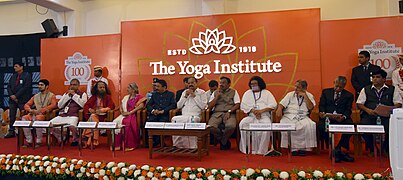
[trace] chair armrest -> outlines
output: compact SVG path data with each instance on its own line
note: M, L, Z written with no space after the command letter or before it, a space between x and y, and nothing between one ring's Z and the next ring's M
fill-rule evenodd
M317 110L313 110L310 115L311 120L315 122L316 123L320 122L319 121L319 111Z
M169 113L169 117L170 121L174 116L176 116L178 112L181 112L181 109L172 109L174 110L170 110Z
M238 125L240 121L245 117L246 117L246 115L242 110L238 109L237 111L236 109L236 117L237 123Z
M79 122L83 121L84 119L84 114L83 109L80 109L78 113Z
M207 125L210 118L211 113L212 113L210 109L205 109L205 122Z
M106 123L107 122L112 122L114 118L114 111L116 110L109 110L107 113Z

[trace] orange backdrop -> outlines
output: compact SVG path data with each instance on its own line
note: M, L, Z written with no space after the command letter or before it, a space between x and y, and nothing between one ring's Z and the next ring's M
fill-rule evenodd
M41 46L41 78L45 78L51 81L50 89L57 94L61 94L66 91L65 60L73 56L77 51L91 59L90 70L93 78L92 69L94 65L104 66L104 75L109 79L115 103L120 103L119 94L126 94L127 83L136 82L140 86L140 94L144 94L151 89L152 77L167 79L169 90L174 91L183 88L182 79L190 74L179 74L180 68L177 61L188 61L192 65L208 65L212 73L203 75L199 82L201 88L207 89L208 80L217 79L221 76L231 77L233 87L237 89L242 97L243 92L248 89L247 83L250 77L254 75L262 76L278 101L289 91L293 89L294 82L298 79L306 79L308 83L308 90L319 100L321 88L332 87L334 78L339 75L347 76L350 83L351 69L358 64L357 55L358 50L378 39L382 39L400 48L403 44L403 34L400 32L403 26L403 19L399 17L376 18L344 20L320 21L320 9L299 10L259 13L221 15L170 19L121 22L122 35L108 35L54 39L43 39ZM219 32L225 32L225 36L232 38L232 45L237 49L229 54L212 53L196 55L189 51L193 44L192 38L198 39L201 32L212 31L217 28ZM220 60L220 64L230 64L249 61L260 62L265 62L269 59L273 62L278 62L282 64L281 72L236 74L214 74L215 68L214 60ZM166 66L174 66L174 75L152 75L154 70L149 63L161 61ZM168 55L177 49L186 51L186 55ZM347 89L353 92L352 85L348 82ZM251 52L249 47L255 47L257 51ZM241 51L245 46L248 52ZM81 89L86 90L83 85ZM120 78L120 69L122 73Z
M113 35L92 36L84 37L65 38L55 39L42 39L41 44L41 77L50 80L50 90L55 93L61 95L67 91L67 85L63 82L68 81L68 77L74 77L72 73L72 68L66 68L65 62L69 57L73 57L74 54L78 52L90 59L91 59L88 69L82 64L77 65L77 69L82 69L74 73L82 75L77 78L85 78L87 75L90 79L94 77L93 72L93 66L98 65L103 66L103 76L108 79L109 87L111 89L114 101L117 105L119 97L119 90L120 82L119 84L120 46L120 34ZM81 85L79 90L86 91L86 85ZM70 60L76 62L76 59Z
M402 32L403 26L403 19L400 17L386 17L382 18L377 18L357 19L343 20L321 21L321 70L322 84L324 88L333 86L333 82L336 76L341 75L346 76L348 80L347 89L354 94L354 90L351 84L351 78L352 68L358 65L358 49L362 49L364 45L370 45L375 40L382 39L398 47L403 47L403 36Z
M286 92L292 90L297 79L307 79L309 91L316 95L320 92L321 88L319 27L320 23L320 13L319 9L301 10L259 13L220 15L171 19L121 22L122 34L122 93L125 94L127 84L134 81L139 84L141 95L151 90L152 77L157 77L167 80L169 90L174 91L183 88L182 79L188 75L179 74L180 68L176 61L188 61L193 65L209 65L214 72L214 60L218 60L222 63L232 64L241 61L265 62L269 59L273 62L280 62L282 66L282 71L278 73L221 74L206 74L199 81L200 87L207 89L209 80L214 79L218 80L220 76L226 76L231 78L233 87L238 90L240 97L248 88L247 83L253 75L262 76L268 85L268 89L272 91L279 102ZM222 54L212 53L201 55L192 54L189 49L192 45L192 38L198 38L200 32L206 32L206 28L213 31L215 28L226 33L225 36L233 38L232 44L238 49L228 54ZM152 74L154 70L149 63L163 61L166 66L172 65L176 68L175 74L167 76L160 75L156 76ZM186 55L169 56L167 51L176 49L187 50ZM241 53L238 48L256 46L256 52ZM316 96L317 101L320 98Z

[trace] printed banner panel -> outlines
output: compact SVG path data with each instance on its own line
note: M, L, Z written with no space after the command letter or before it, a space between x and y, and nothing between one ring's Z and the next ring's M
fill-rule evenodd
M403 19L399 17L387 17L383 18L354 19L346 20L324 21L321 22L321 55L322 83L323 87L332 87L334 79L339 75L346 76L348 80L347 89L354 94L354 90L351 84L351 78L352 68L358 65L358 52L362 50L366 50L370 52L371 56L370 62L381 66L388 74L388 78L390 81L392 71L400 67L399 58L398 60L397 54L402 53L403 39L403 34L401 33L403 25Z
M233 87L238 90L240 97L248 88L249 79L253 76L262 76L278 101L289 91L294 90L294 84L297 79L306 79L309 85L308 90L314 94L318 94L321 89L319 24L320 26L320 9L303 10L257 13L220 15L156 20L122 22L122 93L126 93L126 86L131 82L137 82L140 88L140 93L144 94L152 89L152 78L156 77L164 79L168 82L168 89L174 92L183 88L182 78L189 76L195 76L199 81L199 86L204 89L208 89L208 82L213 79L217 80L222 76L226 76L231 79Z
M41 42L41 55L42 59L41 64L41 77L50 80L50 91L58 95L63 95L67 90L71 79L76 78L80 80L80 90L85 92L87 87L87 82L94 77L93 70L94 66L98 65L103 67L103 77L108 79L109 88L111 91L115 104L119 104L119 79L120 47L120 35L107 35L53 39L43 39Z

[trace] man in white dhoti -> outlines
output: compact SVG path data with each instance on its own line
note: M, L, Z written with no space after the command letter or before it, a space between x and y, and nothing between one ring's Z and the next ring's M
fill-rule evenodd
M271 111L275 109L277 105L277 103L274 97L270 91L266 90L266 84L262 78L258 76L255 76L250 79L249 84L250 89L245 92L242 98L241 105L240 107L243 112L248 114L248 116L242 119L239 125L240 129L249 128L249 124L254 123L271 123ZM271 132L263 131L256 131L252 133L252 154L267 154L270 140ZM247 137L245 131L241 131L241 135L240 144L239 148L241 152L246 153L246 147Z
M56 124L67 123L70 130L73 136L73 140L70 146L77 146L79 141L76 127L78 123L78 116L79 110L83 108L85 103L87 102L87 94L78 90L80 83L78 79L71 79L69 89L62 97L58 102L58 107L60 110L59 115L51 120L51 124ZM52 133L57 139L60 144L60 139L61 133L60 128L53 128Z
M307 82L304 80L298 80L295 85L295 91L289 92L281 101L278 107L276 112L276 116L280 119L280 123L292 123L296 125L296 131L291 131L291 141L292 155L297 156L305 156L306 152L317 146L316 135L316 124L309 117L310 111L314 108L315 104L314 97L311 93L307 92ZM282 132L281 143L281 148L288 148L288 137L287 132Z
M197 88L197 80L193 77L189 77L187 81L188 87L182 94L177 104L177 108L182 108L182 115L173 117L171 121L174 123L199 123L201 120L201 116L202 110L204 110L207 105L207 98L204 90ZM179 148L197 148L197 138L194 136L173 136L173 145Z

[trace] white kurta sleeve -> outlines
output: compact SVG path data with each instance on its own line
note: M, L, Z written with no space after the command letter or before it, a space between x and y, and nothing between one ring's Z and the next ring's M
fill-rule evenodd
M241 103L240 108L244 113L249 113L252 109L254 105L253 98L250 97L254 96L251 94L254 93L250 90L247 90L243 95Z
M82 108L83 108L85 103L86 103L88 98L87 99L87 94L85 93L83 93L81 97L77 94L73 95L72 99Z
M356 102L358 104L365 104L366 100L366 95L364 87L362 90L361 90Z
M240 103L240 97L236 89L235 91L234 100L234 104Z
M394 87L399 88L399 84L401 83L401 79L399 73L399 69L397 69L393 71L392 74L392 82L393 86L396 86Z
M194 98L196 104L199 108L203 110L207 105L207 97L204 91L200 89L199 89L195 92L197 92L196 96Z
M177 103L177 108L181 109L182 107L183 109L183 105L184 106L186 101L187 101L189 97L186 98L185 95L187 90L185 90L181 95L180 99Z
M283 108L287 108L294 93L294 91L292 92L287 93L287 94L280 102L281 105L285 107Z
M402 98L400 94L399 89L396 87L395 87L393 95L393 100L394 104L402 104Z
M307 92L307 95L310 101L312 102L313 106L316 106L316 103L314 97L311 93Z
M66 92L65 95L64 93L62 97L58 102L58 108L60 109L64 107L65 105L71 98Z
M275 98L271 92L267 90L268 94L267 99L266 99L268 103L268 108L275 109L277 106L277 102Z

